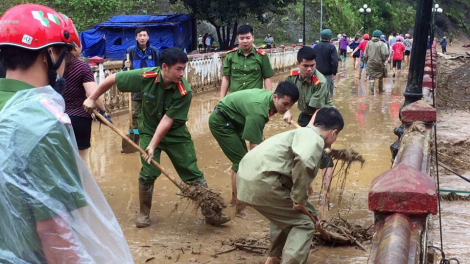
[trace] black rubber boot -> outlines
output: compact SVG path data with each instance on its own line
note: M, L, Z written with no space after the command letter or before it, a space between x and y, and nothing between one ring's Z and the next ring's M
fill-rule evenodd
M143 185L139 184L139 195L140 207L140 211L137 217L136 223L136 227L139 228L144 228L149 226L150 224L150 216L149 218L151 208L154 185Z

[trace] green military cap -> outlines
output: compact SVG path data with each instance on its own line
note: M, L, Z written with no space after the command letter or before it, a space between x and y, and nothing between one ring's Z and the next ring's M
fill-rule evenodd
M321 31L321 38L324 39L331 39L333 34L332 35L332 31L329 29L325 29Z
M379 30L375 30L374 32L373 30L373 37L380 37L382 34L383 33Z

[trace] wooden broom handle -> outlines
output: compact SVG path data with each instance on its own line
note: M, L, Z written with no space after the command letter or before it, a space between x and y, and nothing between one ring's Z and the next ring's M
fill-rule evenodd
M125 140L142 154L148 155L147 154L143 149L142 149L134 142L129 138L121 131L118 129L105 118L94 109L93 112L97 118L99 118L104 124L110 128ZM165 171L163 167L152 158L151 163L161 171L163 175L164 175L174 184L180 189L182 189L182 186L172 177Z

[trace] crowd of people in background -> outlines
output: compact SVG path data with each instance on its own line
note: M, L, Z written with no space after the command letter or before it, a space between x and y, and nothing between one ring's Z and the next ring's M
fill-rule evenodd
M413 41L410 34L402 34L394 32L390 34L388 38L381 31L379 36L372 36L374 42L379 41L384 45L385 49L380 53L380 57L387 57L383 60L384 65L389 65L389 69L393 71L392 77L400 77L402 68L409 66L411 52ZM371 81L370 75L368 71L367 63L365 58L371 58L367 56L366 48L371 40L369 34L356 35L349 39L346 33L338 34L337 47L338 60L340 61L342 66L344 66L348 55L354 59L353 64L354 70L359 69L358 78L362 78L362 70L366 70L366 77ZM381 89L382 75L387 76L386 69L382 69L379 80L379 92ZM445 37L440 43L443 47L443 54L445 50L446 42ZM317 43L312 43L310 47L314 49L317 47ZM371 42L371 46L376 45Z
M214 40L213 34L205 33L204 36L200 34L197 39L198 46L197 47L199 53L206 53L211 52L213 46Z
M408 67L409 65L413 40L411 35L407 33L403 34L396 32L392 32L388 37L384 34L379 36L379 40L386 44L389 51L389 57L387 60L390 69L394 72L393 77L398 76L403 67ZM361 76L361 72L366 69L366 65L363 62L363 58L365 46L369 40L363 37L370 34L356 35L350 37L345 33L339 33L336 41L331 40L331 43L337 43L337 56L341 66L344 67L349 53L353 60L354 69L359 69L359 76ZM199 33L197 40L197 49L199 53L207 53L213 51L215 38L212 34L206 33L203 35ZM445 35L438 43L436 38L432 43L428 39L428 49L432 44L434 47L438 44L441 46L443 55L447 52L447 45L452 45L453 41L453 36L450 32L448 38ZM264 45L261 45L260 48L267 49L275 48L276 46L273 36L268 33L264 39ZM313 49L322 40L316 40L315 42L312 42L308 45ZM398 42L400 43L394 50L394 45ZM359 48L360 44L365 42L366 43ZM406 49L402 52L402 46Z

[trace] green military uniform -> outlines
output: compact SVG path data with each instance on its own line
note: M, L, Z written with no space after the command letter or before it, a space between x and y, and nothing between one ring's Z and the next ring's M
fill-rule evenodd
M155 161L160 162L160 155L162 150L167 153L181 179L185 182L204 181L203 173L198 169L196 156L193 141L186 125L189 110L192 97L192 91L188 82L183 78L179 84L172 84L164 88L162 79L160 75L161 70L159 66L154 68L146 68L128 71L120 72L116 74L116 80L117 88L123 92L141 92L142 98L142 106L141 115L139 121L140 146L143 150L149 145L158 125L162 118L166 115L174 120L173 125L157 147L154 155ZM157 168L142 159L143 166L141 170L139 180L142 185L151 185L161 173Z
M142 107L142 101L140 100L132 100L132 128L134 129L138 129L139 122L139 118Z
M0 78L0 109L1 111L9 99L10 100L17 92L25 90L35 88L29 84L16 80L12 79Z
M142 97L140 92L136 92L138 93L132 93L131 100L132 98L132 128L134 129L138 129L139 123L139 119L142 107ZM139 52L143 55L145 55L146 51L146 49L142 49L138 46L137 45Z
M300 75L300 69L294 69L289 72L289 76L285 80L295 84L299 90L300 95L298 103L298 107L301 112L298 118L298 124L303 127L307 126L316 110L322 107L333 107L333 105L329 92L326 79L323 74L316 70L311 78L303 79ZM323 152L320 168L333 167L334 164L331 158Z
M295 84L299 90L300 98L299 96L298 107L301 113L298 119L298 125L305 126L309 123L311 118L316 111L318 109L322 107L334 107L331 99L329 93L327 86L326 78L317 70L316 70L311 78L303 79L300 75L300 69L294 69L289 72L289 76L285 80Z
M230 81L229 90L231 93L242 90L257 88L263 89L263 80L272 77L274 74L268 57L265 51L258 49L252 48L248 56L245 56L241 47L228 51L223 64L223 76L230 76Z
M29 129L25 126L14 124L23 121L11 117L9 114L0 118L1 122L0 126L4 129L0 138L4 144L0 144L6 156L6 160L0 159L2 166L2 174L0 174L0 182L6 189L0 188L1 191L8 190L2 193L6 199L0 195L3 204L0 207L0 214L4 223L0 226L0 241L0 247L5 253L12 252L21 259L30 263L46 262L40 238L36 229L36 222L52 218L60 212L71 212L79 208L87 206L85 195L82 187L74 153L75 151L70 136L67 132L67 125L59 122L57 117L45 107L39 107L29 104L25 109L25 115L36 116L28 122L37 124ZM12 103L10 99L18 92L35 88L29 84L14 79L0 79L0 117L7 102ZM17 102L27 101L27 94L24 96L15 98ZM6 150L14 146L17 150ZM11 236L15 236L15 241L11 241ZM21 139L26 136L28 140ZM14 210L13 213L7 209Z
M238 172L238 165L243 156L248 152L245 140L249 141L255 144L261 143L263 139L263 130L271 115L275 114L275 108L273 100L273 92L261 89L250 89L230 94L222 99L216 106L209 119L209 128L225 154L233 164L231 169Z
M302 264L306 263L310 249L311 241L315 232L314 225L308 216L293 208L293 202L305 205L311 213L316 214L315 210L308 200L307 188L316 176L324 145L324 141L318 129L312 126L308 126L276 135L268 139L251 151L247 153L240 163L240 167L237 176L237 198L250 205L270 220L271 247L269 253L270 257L282 257L282 264Z

